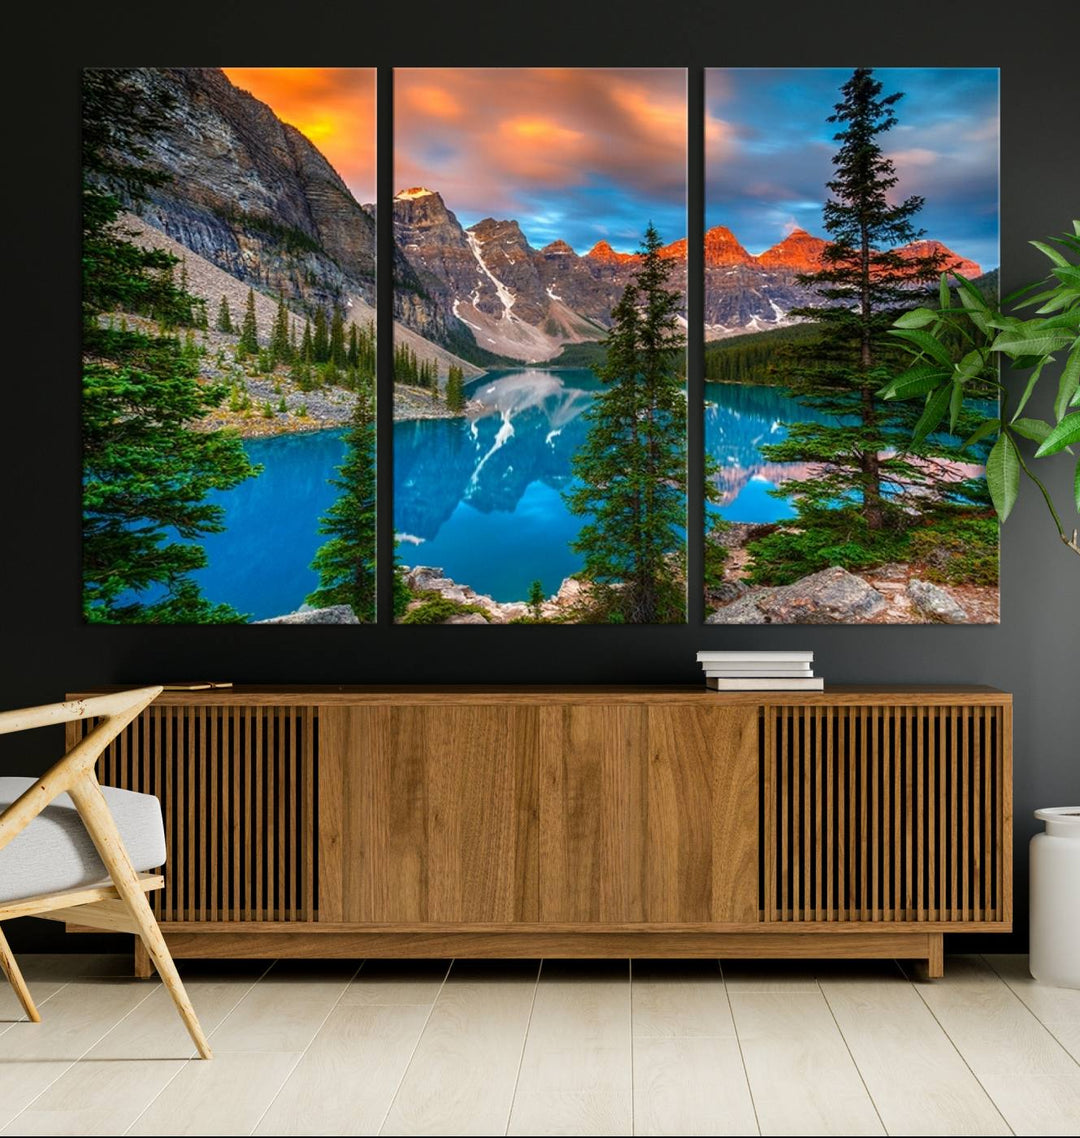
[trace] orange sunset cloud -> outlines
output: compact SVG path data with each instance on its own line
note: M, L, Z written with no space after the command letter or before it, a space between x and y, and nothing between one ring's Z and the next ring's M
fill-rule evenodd
M376 97L374 68L222 68L232 83L268 105L281 120L297 128L317 147L347 184L359 203L372 202L375 198Z
M673 238L685 233L685 171L687 116L685 71L672 68L395 68L395 186L423 185L441 192L448 206L470 221L486 216L517 218L531 239L541 243L556 236L586 247L603 237L622 249L635 249L645 224L652 218Z

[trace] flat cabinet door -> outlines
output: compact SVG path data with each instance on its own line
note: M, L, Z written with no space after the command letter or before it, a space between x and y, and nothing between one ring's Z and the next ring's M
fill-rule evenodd
M320 895L322 920L389 923L537 921L538 913L537 785L539 708L480 705L382 707L324 707L320 709Z
M541 709L540 794L540 919L545 922L614 923L750 922L760 920L758 846L758 709L754 707L690 707L679 705L582 705Z

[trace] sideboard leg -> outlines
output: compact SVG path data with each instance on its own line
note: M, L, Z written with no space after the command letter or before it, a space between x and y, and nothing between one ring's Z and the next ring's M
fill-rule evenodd
M141 938L136 935L134 951L134 976L139 979L149 979L153 973L149 954Z
M944 974L943 934L929 934L928 938L929 946L929 951L927 963L927 970L928 978L932 980L943 978Z

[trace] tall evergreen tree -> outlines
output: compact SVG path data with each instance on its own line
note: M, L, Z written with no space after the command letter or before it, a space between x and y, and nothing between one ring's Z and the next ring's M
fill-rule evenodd
M244 317L242 322L238 347L243 354L250 355L256 355L259 349L258 332L254 294L253 289L249 287Z
M359 368L359 349L358 330L355 323L350 323L346 361L350 368Z
M289 314L285 304L283 296L279 296L279 300L271 333L269 349L273 364L290 362L291 356L291 349L289 333Z
M449 410L456 413L464 409L466 402L464 390L464 375L460 366L451 364L449 368L446 386L446 402Z
M320 306L315 312L312 340L313 363L325 363L329 358L329 336L325 313Z
M340 308L335 307L332 317L330 326L328 355L331 362L338 368L345 368L348 364L343 314Z
M904 93L886 94L870 68L858 68L841 89L841 97L828 121L838 125L834 176L826 185L831 196L824 205L824 225L832 240L823 249L821 270L798 279L815 287L823 303L794 310L794 314L817 322L822 338L811 352L794 345L778 353L780 372L790 390L805 405L832 417L828 423L791 423L786 441L761 448L768 461L812 463L821 471L812 478L785 482L775 493L794 498L803 520L816 526L829 523L822 515L843 501L857 501L860 526L871 533L884 529L891 519L885 489L927 484L926 469L910 461L910 409L883 402L876 394L904 357L886 333L899 312L916 302L919 290L938 278L942 255L906 259L893 250L922 236L912 223L925 201L916 195L893 204L898 179L893 161L884 154L879 139L898 122L894 109Z
M314 358L314 347L310 321L305 321L305 325L300 348L300 356L304 363L309 364L313 362Z
M339 477L331 481L340 494L320 521L319 531L329 538L317 551L312 567L319 575L319 587L305 599L315 607L348 604L361 622L375 621L376 488L374 384L365 379L358 389L350 431L346 437L347 449L346 459L338 469Z
M175 337L129 330L126 322L103 324L102 315L114 312L168 312L177 325L198 326L197 308L171 277L176 258L160 250L138 247L119 223L120 212L166 178L141 166L146 139L158 131L169 104L150 105L122 70L91 69L83 73L83 540L84 616L92 622L199 623L244 620L231 606L207 602L189 573L207 565L199 537L223 530L223 508L205 501L209 491L230 489L259 471L248 460L240 440L230 432L197 430L191 426L220 404L227 394L225 385L198 383L196 357ZM163 594L149 604L132 598L147 589Z
M222 295L216 320L216 327L217 331L228 334L233 334L234 328L230 311L226 297Z
M588 436L573 460L573 471L581 485L565 494L571 512L589 518L572 545L585 559L584 574L591 582L598 605L597 616L630 623L665 623L685 620L683 535L687 481L686 400L680 370L684 341L678 322L679 293L667 287L671 264L660 256L661 240L651 222L645 233L633 279L612 311L612 327L606 342L606 362L597 372L604 386L587 412Z

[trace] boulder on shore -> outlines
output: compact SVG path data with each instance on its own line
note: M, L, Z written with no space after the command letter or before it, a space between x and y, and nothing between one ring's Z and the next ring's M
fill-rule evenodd
M887 606L886 598L861 578L840 567L834 566L803 578L788 586L752 588L742 597L720 609L706 619L709 624L833 624L866 623L882 613Z
M930 582L913 578L908 584L907 591L908 596L917 609L935 621L951 624L969 623L968 614L950 594L947 590Z

